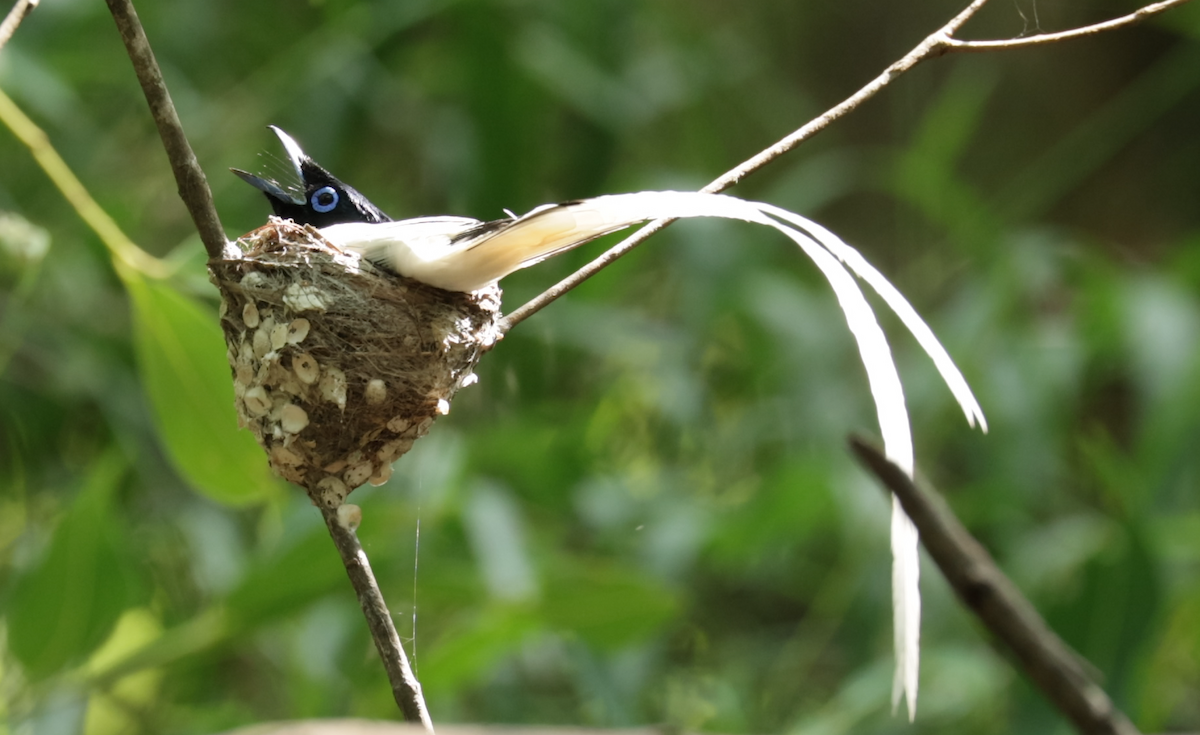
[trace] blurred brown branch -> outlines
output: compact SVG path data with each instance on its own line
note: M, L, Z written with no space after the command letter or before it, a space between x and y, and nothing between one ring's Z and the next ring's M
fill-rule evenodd
M1139 731L1115 705L1101 687L1088 676L1080 656L1054 633L1033 606L999 568L984 547L974 539L945 503L938 500L932 490L922 487L866 440L853 436L849 439L850 447L865 467L894 494L919 531L923 544L966 607L976 614L986 627L1010 648L1026 673L1052 703L1074 723L1079 732L1089 735L1137 735Z

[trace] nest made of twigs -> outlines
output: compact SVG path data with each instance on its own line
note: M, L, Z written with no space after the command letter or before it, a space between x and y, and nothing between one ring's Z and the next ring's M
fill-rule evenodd
M317 230L272 217L270 223L238 239L238 249L228 248L226 259L209 262L210 277L222 294L221 317L235 389L235 401L240 424L254 433L276 474L306 489L314 502L331 508L340 505L351 490L365 483L382 484L391 475L391 466L449 407L456 390L474 382L476 361L499 340L500 289L494 286L470 293L450 292L376 270L352 253L344 253L323 240Z

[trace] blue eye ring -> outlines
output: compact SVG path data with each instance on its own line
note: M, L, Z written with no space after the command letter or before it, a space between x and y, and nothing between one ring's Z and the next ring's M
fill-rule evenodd
M310 200L311 205L314 210L320 213L327 213L331 211L338 205L340 197L337 191L332 186L326 186L317 190L311 195Z

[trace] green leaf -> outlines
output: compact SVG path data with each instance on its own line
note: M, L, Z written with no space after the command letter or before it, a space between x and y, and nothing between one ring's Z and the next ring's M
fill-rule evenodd
M152 405L160 435L175 467L194 488L214 501L232 505L244 505L261 501L279 487L271 477L265 456L249 432L238 430L230 369L225 357L225 344L215 317L165 283L144 278L136 274L123 273L124 281L132 299L137 356L142 378Z
M126 546L126 534L110 511L111 498L126 469L124 460L111 453L96 463L87 483L55 530L45 556L16 581L8 615L8 645L32 678L43 678L87 656L105 640L122 611L137 602L142 586L134 571L133 558Z

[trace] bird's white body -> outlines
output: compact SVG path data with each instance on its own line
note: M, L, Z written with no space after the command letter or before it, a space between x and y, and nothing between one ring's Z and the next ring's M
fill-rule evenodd
M488 285L513 272L601 236L653 218L724 217L777 225L760 213L755 204L723 195L667 191L603 196L586 200L541 206L520 217L490 222L460 217L426 217L392 222L338 224L322 228L322 234L333 244L386 267L397 273L449 291L472 291Z
M490 222L451 216L425 217L386 223L345 223L322 228L322 233L332 243L345 250L360 253L364 258L383 265L394 272L451 291L471 291L487 286L514 271L605 234L628 226L643 219L613 221L594 206L583 202L541 207L522 217Z

